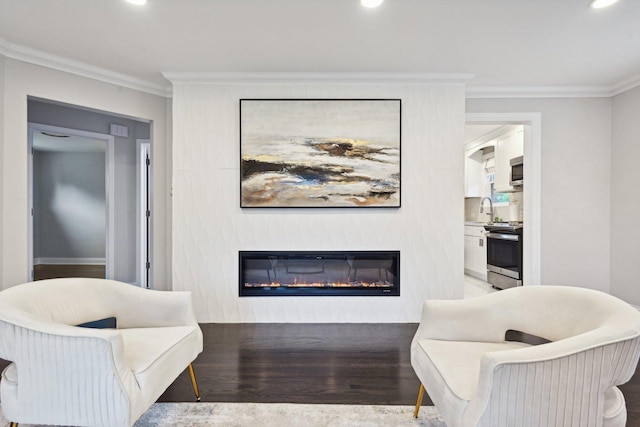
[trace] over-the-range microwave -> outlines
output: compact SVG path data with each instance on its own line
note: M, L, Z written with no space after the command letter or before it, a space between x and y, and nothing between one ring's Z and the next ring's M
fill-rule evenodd
M520 156L510 159L511 171L510 185L515 186L523 186L523 156Z

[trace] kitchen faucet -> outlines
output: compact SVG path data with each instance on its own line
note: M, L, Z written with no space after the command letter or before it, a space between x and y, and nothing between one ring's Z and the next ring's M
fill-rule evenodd
M492 224L494 221L494 212L492 200L490 197L485 197L481 200L480 207L480 213L484 213L484 201L487 200L489 201L489 212L487 212L487 215L489 215L489 224Z

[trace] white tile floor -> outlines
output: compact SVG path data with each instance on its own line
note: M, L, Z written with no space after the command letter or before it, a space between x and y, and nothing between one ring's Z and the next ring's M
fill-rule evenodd
M464 298L469 298L488 294L497 291L497 289L493 288L490 284L486 282L471 276L465 274L464 279Z

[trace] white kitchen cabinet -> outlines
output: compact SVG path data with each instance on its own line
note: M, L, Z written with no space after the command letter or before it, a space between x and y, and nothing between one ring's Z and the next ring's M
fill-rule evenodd
M472 236L464 235L464 265L465 273L468 274L472 269L474 262L474 255L475 257L474 246L475 238Z
M495 172L494 187L496 192L513 192L515 188L510 185L511 166L509 161L515 157L522 156L524 143L523 133L523 129L517 129L497 138L495 150Z
M465 197L484 197L484 183L485 179L483 153L481 148L476 150L467 152L465 158Z
M484 226L465 226L464 249L465 260L464 258L465 273L480 279L485 280L487 275L486 270L487 255L486 250L486 240Z

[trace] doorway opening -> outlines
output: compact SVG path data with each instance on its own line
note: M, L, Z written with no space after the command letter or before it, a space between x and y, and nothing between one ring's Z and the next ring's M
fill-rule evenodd
M113 165L114 136L34 123L29 123L30 212L29 267L32 280L65 277L83 277L114 278L113 256L114 244L113 209L114 171Z
M512 216L521 222L523 238L523 246L522 277L524 285L533 285L540 284L540 208L541 156L541 113L466 113L466 122L469 136L475 131L475 139L479 142L487 141L493 138L501 139L498 134L513 135L504 133L505 129L515 133L521 128L522 136L522 155L521 164L524 183L518 192L514 192L521 209L509 209L508 203L504 213L507 224ZM483 207L483 213L487 213L489 209L488 202ZM494 182L497 187L505 186L503 182L499 184ZM481 222L486 222L487 218L482 218ZM510 163L505 163L508 168Z
M153 237L152 228L153 223L152 166L152 121L34 97L28 97L28 168L29 233L28 242L28 277L35 280L38 268L33 267L45 263L61 265L102 265L103 274L87 272L75 273L63 270L58 276L95 275L153 289L152 258ZM71 161L58 151L75 151L86 151L82 156L93 158L91 165L85 165L77 159ZM68 251L59 253L41 251L57 245L65 247ZM48 172L50 179L42 185L36 184L35 179ZM64 166L55 171L49 160L54 156ZM79 139L75 149L63 147L64 141ZM41 148L38 139L50 138L48 149ZM95 176L83 178L77 176L90 170L96 172ZM43 199L42 189L56 192ZM88 226L102 224L101 232ZM83 206L83 202L93 202ZM78 240L78 235L86 237Z

